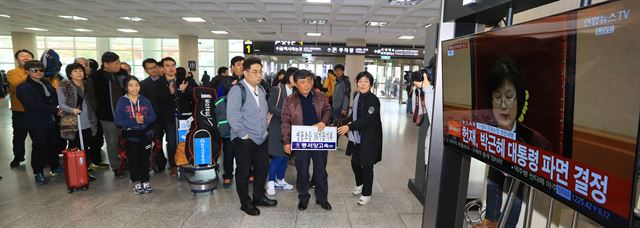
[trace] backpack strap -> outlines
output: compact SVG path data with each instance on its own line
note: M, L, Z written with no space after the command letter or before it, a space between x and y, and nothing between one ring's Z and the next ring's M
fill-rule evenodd
M241 89L241 107L243 107L246 102L246 92L243 84L239 82L239 83L235 84Z

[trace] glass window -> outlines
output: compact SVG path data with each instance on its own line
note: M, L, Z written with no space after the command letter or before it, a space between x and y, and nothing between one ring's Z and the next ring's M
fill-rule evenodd
M75 54L73 49L54 49L58 54L60 57L60 62L61 62L63 67L66 67L66 65L73 63L73 62L75 58ZM63 71L65 70L60 70Z
M0 36L0 48L7 48L11 49L12 47L12 43L11 36Z
M51 49L57 50L60 49L73 49L74 47L74 41L73 37L46 37L45 41L46 47L46 48Z
M162 50L165 51L177 51L179 50L178 39L162 39ZM174 58L176 58L175 56Z
M132 50L142 50L144 49L143 40L142 38L133 38L132 43L133 47L132 45Z
M201 51L208 51L213 52L214 50L214 42L216 42L212 39L199 39L198 42L198 50Z
M94 49L90 50L76 50L75 55L76 58L83 57L83 58L92 59L98 59L97 55L97 51Z
M166 57L171 57L176 61L176 65L178 66L182 66L180 64L179 51L175 50L177 51L163 51L163 55L162 53L163 58Z
M215 65L214 60L215 56L214 52L199 52L199 65L204 66L213 66Z
M10 63L0 63L0 68L1 70L5 70L7 72L10 70L15 68L15 65L12 63L8 64Z
M122 62L126 62L130 64L130 66L133 60L133 55L131 51L124 51L114 50L113 52L117 54L119 56L119 60Z
M113 50L131 50L132 48L132 39L130 38L110 38L110 49Z
M45 47L45 37L39 36L36 37L37 47L39 49L44 49Z
M2 48L4 49L0 49L0 62L5 63L13 63L14 61L14 57L12 49L6 49Z
M158 51L162 50L162 48L161 39L153 38L143 38L142 41L142 50L158 50ZM137 41L134 41L134 45L136 42Z
M144 50L146 51L142 51L142 58L144 62L144 59L151 58L156 59L154 60L159 61L163 58L162 57L161 51L152 51Z
M243 40L228 40L229 44L229 52L238 52L243 53Z
M75 40L75 48L78 49L90 49L95 50L96 48L96 38L94 37L76 37Z

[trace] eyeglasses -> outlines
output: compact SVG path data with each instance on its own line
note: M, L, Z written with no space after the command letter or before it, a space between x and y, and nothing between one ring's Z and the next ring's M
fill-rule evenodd
M30 72L35 73L40 72L44 72L44 69L40 68L31 68L27 70Z

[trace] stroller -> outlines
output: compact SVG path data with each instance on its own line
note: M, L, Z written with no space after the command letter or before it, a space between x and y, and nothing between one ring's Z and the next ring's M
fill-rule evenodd
M217 188L219 180L219 168L217 161L220 155L220 147L214 103L215 99L215 92L213 89L204 87L195 87L193 91L195 106L192 116L189 113L177 115L176 119L178 128L178 148L176 152L176 164L179 166L178 171L178 178L187 180L191 187L193 194L198 193L211 192Z

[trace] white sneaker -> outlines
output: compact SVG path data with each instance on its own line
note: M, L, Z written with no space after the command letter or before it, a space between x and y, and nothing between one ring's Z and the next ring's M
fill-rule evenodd
M267 186L267 195L274 196L276 194L275 187L275 182L273 181L268 181Z
M354 194L352 195L360 195L362 193L363 185L362 185L355 187L352 193Z
M371 198L371 196L360 196L360 197L357 203L362 206L363 206L370 202Z
M149 182L145 182L142 184L143 188L143 192L146 194L151 193L153 191L152 187L151 187Z
M142 184L139 182L135 182L133 188L134 193L137 195L143 194L144 193L144 189Z
M295 189L294 188L294 186L289 184L290 183L288 183L283 179L279 180L277 180L276 183L276 188L287 190Z

